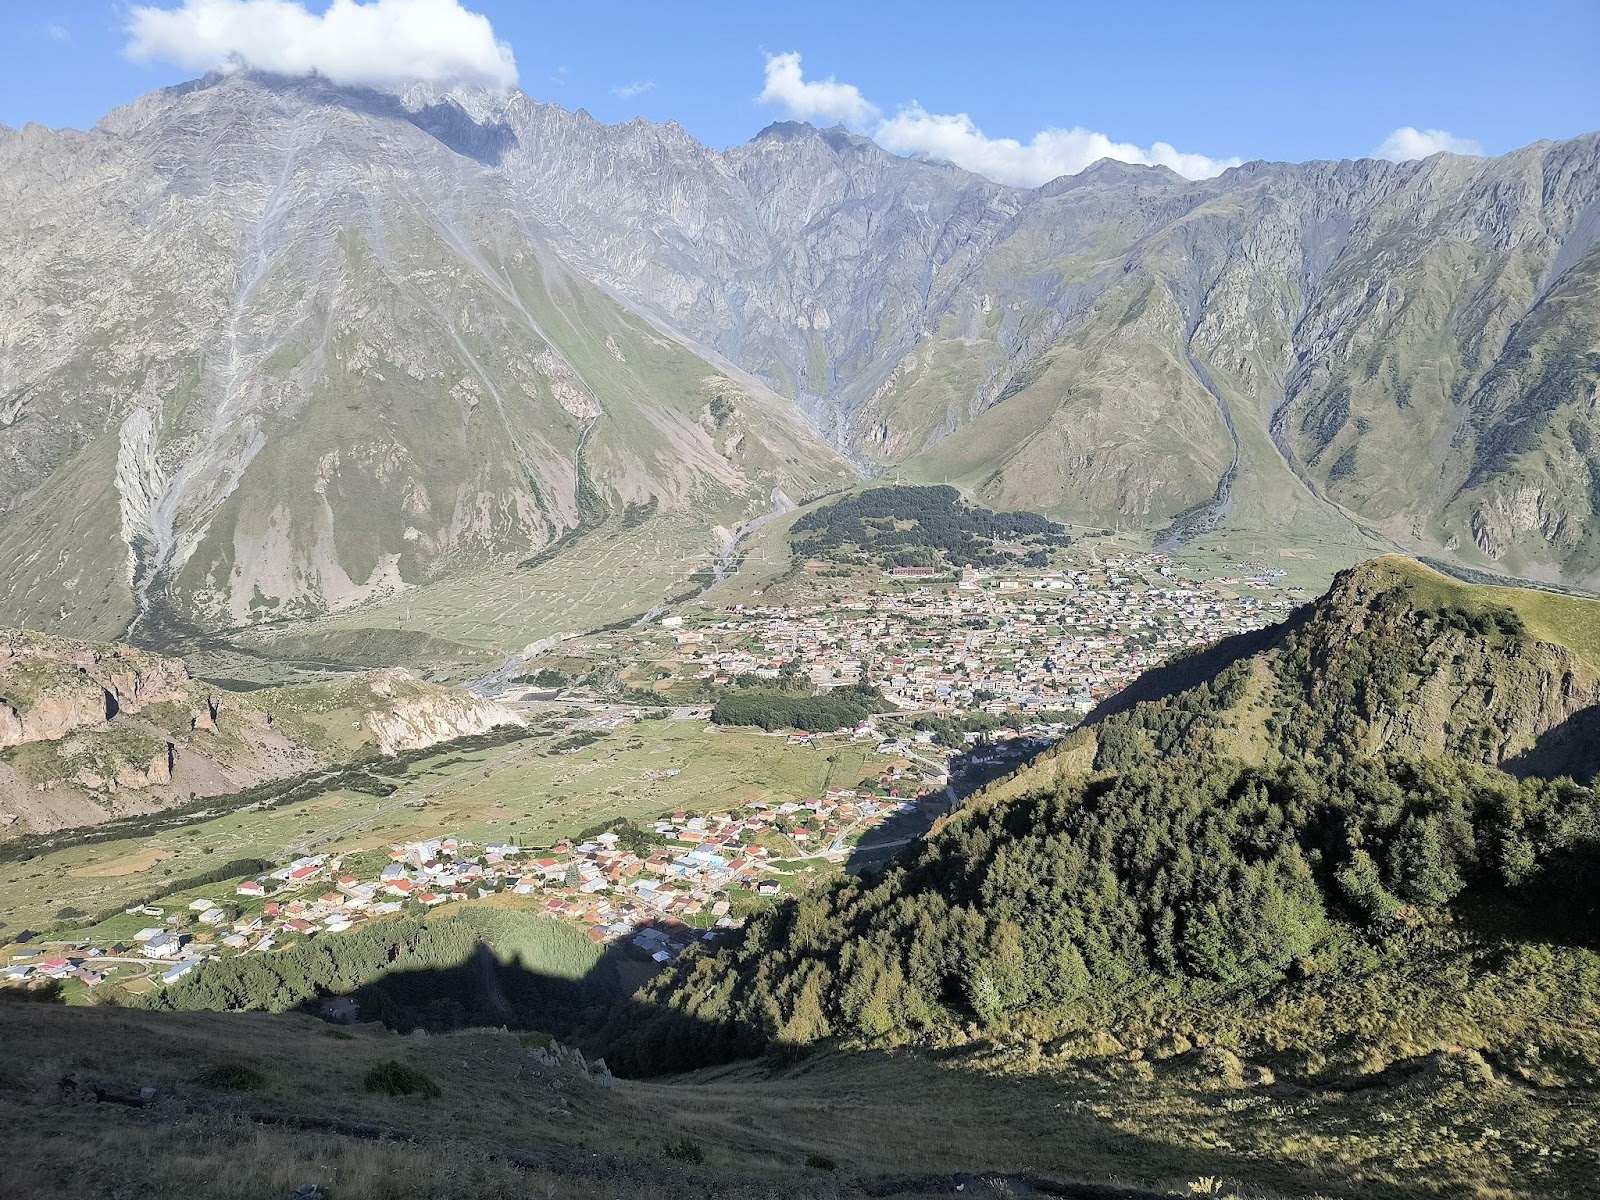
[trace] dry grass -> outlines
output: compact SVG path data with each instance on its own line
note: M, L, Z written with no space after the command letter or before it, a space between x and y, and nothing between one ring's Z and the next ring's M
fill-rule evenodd
M338 1031L298 1015L157 1014L0 1004L0 1038L13 1051L0 1076L0 1196L81 1200L168 1197L186 1200L287 1200L300 1183L318 1182L333 1200L525 1196L846 1197L891 1184L907 1196L949 1191L959 1175L980 1196L983 1178L1041 1177L1115 1182L1170 1195L1207 1176L1248 1197L1331 1196L1370 1200L1462 1195L1481 1185L1505 1196L1572 1197L1594 1195L1596 1101L1579 1093L1549 1097L1493 1079L1472 1055L1434 1055L1392 1085L1345 1090L1241 1078L1225 1056L1195 1052L1157 1059L1130 1052L1040 1055L1036 1048L973 1048L955 1055L822 1053L782 1072L747 1063L667 1082L619 1082L607 1089L564 1069L543 1067L515 1034L490 1030L416 1039L366 1025ZM367 1093L365 1072L390 1059L430 1075L444 1091L438 1100ZM121 1091L154 1085L162 1098L143 1111L62 1099L56 1082L66 1074ZM262 1127L248 1117L262 1112L371 1124L389 1132L389 1141ZM267 1083L248 1093L211 1089L196 1081L229 1064L260 1071ZM703 1166L669 1161L661 1147L687 1141L704 1150Z
M98 862L71 870L69 874L75 878L119 878L143 873L158 865L170 856L169 852L156 849L146 849L125 854L103 862Z

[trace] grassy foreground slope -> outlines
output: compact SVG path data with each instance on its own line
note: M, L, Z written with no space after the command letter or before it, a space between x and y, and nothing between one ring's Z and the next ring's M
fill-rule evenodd
M1213 1194L1268 1198L1458 1196L1501 1186L1537 1161L1543 1196L1582 1196L1593 1175L1592 1115L1496 1077L1474 1054L1431 1054L1381 1087L1308 1086L1290 1078L1263 1085L1219 1051L1142 1056L1107 1045L1041 1055L984 1044L936 1054L820 1053L797 1065L741 1064L668 1082L597 1079L596 1073L540 1060L539 1039L492 1029L418 1038L368 1024L338 1030L302 1014L167 1014L0 1004L0 1033L27 1052L0 1070L0 1111L9 1134L0 1152L0 1192L23 1200L158 1195L179 1200L280 1200L311 1181L339 1200L544 1197L584 1200L629 1196L785 1200L790 1197L943 1196L1011 1197L1042 1194L1132 1200L1183 1194L1212 1180ZM367 1091L368 1072L394 1061L436 1083L438 1098ZM120 1095L155 1086L156 1102L141 1110L87 1100L95 1086ZM1118 1190L1071 1186L1070 1180L1111 1181Z

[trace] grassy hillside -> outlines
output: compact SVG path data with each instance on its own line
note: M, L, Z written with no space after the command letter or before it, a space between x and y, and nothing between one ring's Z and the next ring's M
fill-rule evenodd
M1377 1200L1470 1194L1480 1186L1513 1195L1525 1178L1541 1197L1593 1195L1592 1107L1563 1103L1490 1070L1470 1051L1430 1053L1394 1069L1381 1086L1311 1085L1290 1076L1264 1083L1261 1069L1207 1049L1148 1052L1107 1039L1040 1048L1027 1041L980 1043L938 1054L820 1052L797 1064L745 1063L668 1082L612 1081L538 1059L539 1040L496 1029L415 1038L369 1024L339 1029L300 1014L165 1014L0 1004L0 1032L23 1052L0 1076L0 1107L9 1135L0 1151L0 1192L26 1200L123 1194L190 1200L279 1200L312 1181L340 1200L553 1196L582 1200L638 1195L735 1200L973 1195L991 1198L1043 1194L1136 1200L1193 1193L1271 1200L1318 1195ZM366 1091L368 1072L395 1061L437 1083L438 1099ZM156 1103L140 1111L78 1098L96 1085L118 1094L157 1087ZM1073 1180L1111 1182L1121 1190L1070 1189Z
M1111 769L1177 750L1224 753L1253 762L1273 762L1306 754L1375 753L1389 749L1453 757L1543 776L1566 774L1588 780L1600 766L1600 752L1588 734L1600 716L1600 677L1593 657L1600 602L1539 591L1466 585L1399 556L1387 556L1340 574L1326 597L1301 609L1284 624L1180 659L1149 673L1091 715L1097 767Z
M1480 1182L1515 1195L1581 1195L1592 1155L1570 1174L1499 1142L1496 1166L1473 1165L1482 1103L1536 1095L1593 1138L1600 1067L1600 797L1533 766L1546 736L1593 710L1593 672L1567 648L1531 637L1520 614L1552 611L1517 594L1507 603L1401 562L1383 559L1342 575L1328 596L1276 629L1242 637L1168 668L1040 761L979 794L883 876L844 880L753 919L740 942L683 958L642 993L651 1009L614 1018L600 1040L614 1063L634 1072L674 1071L766 1053L792 1059L818 1047L947 1051L989 1044L1104 1063L1168 1061L1261 1097L1230 1102L1239 1130L1217 1138L1264 1148L1245 1176L1261 1183L1308 1145L1319 1160L1360 1165L1349 1191L1431 1164L1406 1187L1452 1189ZM1356 1089L1370 1095L1376 1122L1325 1142L1295 1120L1281 1138L1269 1131L1295 1098ZM1436 1086L1437 1134L1390 1127ZM1554 1119L1522 1107L1505 1118L1515 1140ZM1107 1106L1135 1126L1137 1105L1120 1095ZM1592 741L1564 761L1593 769Z

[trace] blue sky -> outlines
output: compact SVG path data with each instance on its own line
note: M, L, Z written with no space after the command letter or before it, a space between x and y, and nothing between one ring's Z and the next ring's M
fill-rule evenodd
M1368 155L1404 126L1424 133L1390 151L1397 158L1443 146L1499 153L1544 137L1565 137L1600 127L1600 5L1593 0L1425 3L1008 3L997 5L816 0L804 5L758 3L544 3L539 0L358 0L389 7L464 8L483 15L513 55L518 85L537 98L586 109L603 120L673 119L715 147L743 141L769 122L794 113L827 125L840 118L904 152L930 152L1021 183L1114 144L1119 157L1167 162L1190 174L1210 173L1234 159L1300 159ZM128 60L129 24L141 8L261 6L275 19L299 0L10 0L0 7L0 123L88 127L109 109L146 91L201 74L172 44L185 34L167 29L149 62ZM1082 136L1041 143L1035 136L1049 129ZM311 17L321 17L328 0L302 0Z

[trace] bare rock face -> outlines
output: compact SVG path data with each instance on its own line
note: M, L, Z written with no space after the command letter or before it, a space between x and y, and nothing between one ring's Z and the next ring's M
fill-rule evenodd
M30 742L59 740L79 730L102 726L122 713L135 714L153 703L188 700L190 679L182 661L158 657L124 646L104 647L13 631L0 646L0 750Z
M152 787L169 785L172 781L172 774L178 752L175 743L168 742L164 750L158 751L145 766L141 767L130 764L120 766L115 778L118 788L137 791Z
M106 717L103 693L87 688L57 689L35 699L22 711L8 703L0 705L0 749L32 742L58 740L81 728L103 723Z
M217 732L221 703L217 697L208 694L203 705L191 715L191 729L195 731ZM270 727L270 714L267 714L267 723Z
M367 712L364 723L377 739L381 750L387 754L426 748L455 738L483 733L498 727L525 724L521 716L505 706L468 693L433 690L421 694L397 695L416 681L405 671L390 671L382 674L370 684L375 697L393 699L390 707Z

